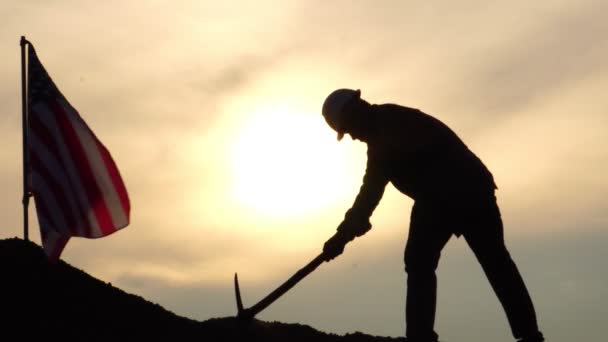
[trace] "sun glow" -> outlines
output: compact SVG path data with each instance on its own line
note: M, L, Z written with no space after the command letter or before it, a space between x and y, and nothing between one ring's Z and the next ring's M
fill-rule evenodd
M245 208L267 216L283 216L306 215L335 204L344 197L344 189L350 186L344 176L350 174L347 170L347 157L336 140L335 134L325 123L319 114L298 112L288 107L271 107L261 109L251 114L242 126L232 150L233 196Z

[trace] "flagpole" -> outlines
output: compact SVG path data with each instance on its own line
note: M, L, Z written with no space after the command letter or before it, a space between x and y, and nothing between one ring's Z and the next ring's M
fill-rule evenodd
M25 45L29 43L24 36L21 36L20 42L21 50L21 69L22 91L22 117L23 159L23 197L22 201L23 205L23 218L24 240L29 241L29 222L28 211L30 194L28 181L29 179L29 165L28 142L27 108L26 77Z

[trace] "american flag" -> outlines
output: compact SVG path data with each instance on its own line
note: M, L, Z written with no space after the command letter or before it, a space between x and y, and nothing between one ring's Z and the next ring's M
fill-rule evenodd
M28 130L30 189L34 197L43 247L50 260L57 260L62 252L70 237L99 238L113 233L129 224L130 205L127 191L116 166L110 154L76 111L60 92L40 62L32 45L28 44Z

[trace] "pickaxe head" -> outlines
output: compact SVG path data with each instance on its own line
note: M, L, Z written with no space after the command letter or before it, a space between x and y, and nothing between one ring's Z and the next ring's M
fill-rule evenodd
M303 268L298 271L284 283L265 297L259 302L248 309L244 309L241 298L237 274L235 273L234 283L237 306L237 318L244 320L249 321L284 294L301 280L313 271L322 263L326 260L326 256L322 253Z
M239 284L238 279L238 275L239 274L235 273L234 281L237 310L237 318L241 320L250 320L252 319L254 315L252 315L251 311L247 309L244 309L241 297Z

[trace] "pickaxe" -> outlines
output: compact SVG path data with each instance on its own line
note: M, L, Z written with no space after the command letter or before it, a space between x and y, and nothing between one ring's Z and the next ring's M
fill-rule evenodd
M243 307L238 280L238 275L235 273L234 281L237 307L238 312L237 314L237 318L247 320L253 319L256 315L267 307L279 298L314 270L325 261L325 255L322 253L314 259L308 264L298 271L291 277L281 285L252 307L246 309Z

